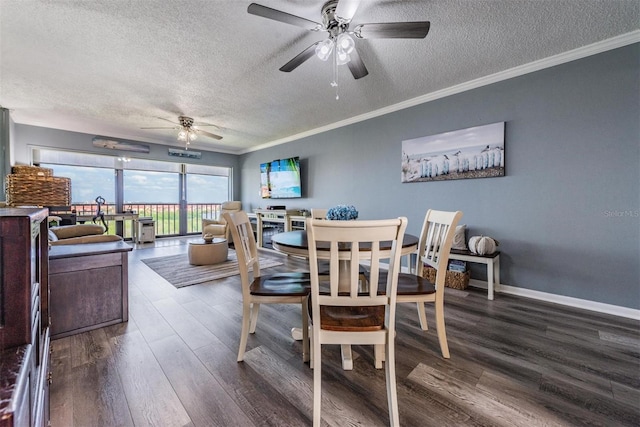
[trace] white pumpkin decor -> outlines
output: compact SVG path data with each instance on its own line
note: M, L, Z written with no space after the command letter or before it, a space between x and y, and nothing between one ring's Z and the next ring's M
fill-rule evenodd
M469 249L472 253L480 255L485 255L494 253L499 243L491 237L485 236L472 236L469 241Z

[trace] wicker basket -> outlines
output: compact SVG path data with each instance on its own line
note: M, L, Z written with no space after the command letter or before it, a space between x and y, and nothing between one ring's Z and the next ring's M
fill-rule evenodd
M12 167L12 173L18 175L25 176L23 175L32 176L49 177L53 176L53 169L39 167L35 166L21 165L17 165Z
M67 206L71 204L71 183L70 178L21 174L9 174L6 178L6 198L7 204L12 206L27 205L50 206Z
M447 270L445 280L445 286L456 289L466 289L468 286L470 278L470 272L468 271L464 272L464 273ZM424 266L423 271L423 277L427 279L432 283L435 283L436 277L436 269L428 266Z

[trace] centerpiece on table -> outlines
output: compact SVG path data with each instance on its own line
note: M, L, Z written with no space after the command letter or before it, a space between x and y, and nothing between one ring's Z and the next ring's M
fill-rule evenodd
M326 220L356 220L358 217L358 212L354 206L350 205L338 205L331 208L327 211Z

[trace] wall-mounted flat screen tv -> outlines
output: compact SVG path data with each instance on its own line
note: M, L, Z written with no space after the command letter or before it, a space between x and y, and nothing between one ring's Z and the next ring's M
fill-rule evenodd
M260 165L261 179L261 194L262 198L278 199L289 198L298 198L302 197L301 190L300 163L298 157L275 160Z

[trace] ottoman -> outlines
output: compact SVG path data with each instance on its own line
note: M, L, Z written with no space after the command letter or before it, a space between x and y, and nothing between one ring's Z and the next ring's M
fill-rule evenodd
M227 260L228 252L228 244L226 239L220 238L216 238L209 242L189 242L188 251L188 255L189 263L193 265L206 265L222 263Z

